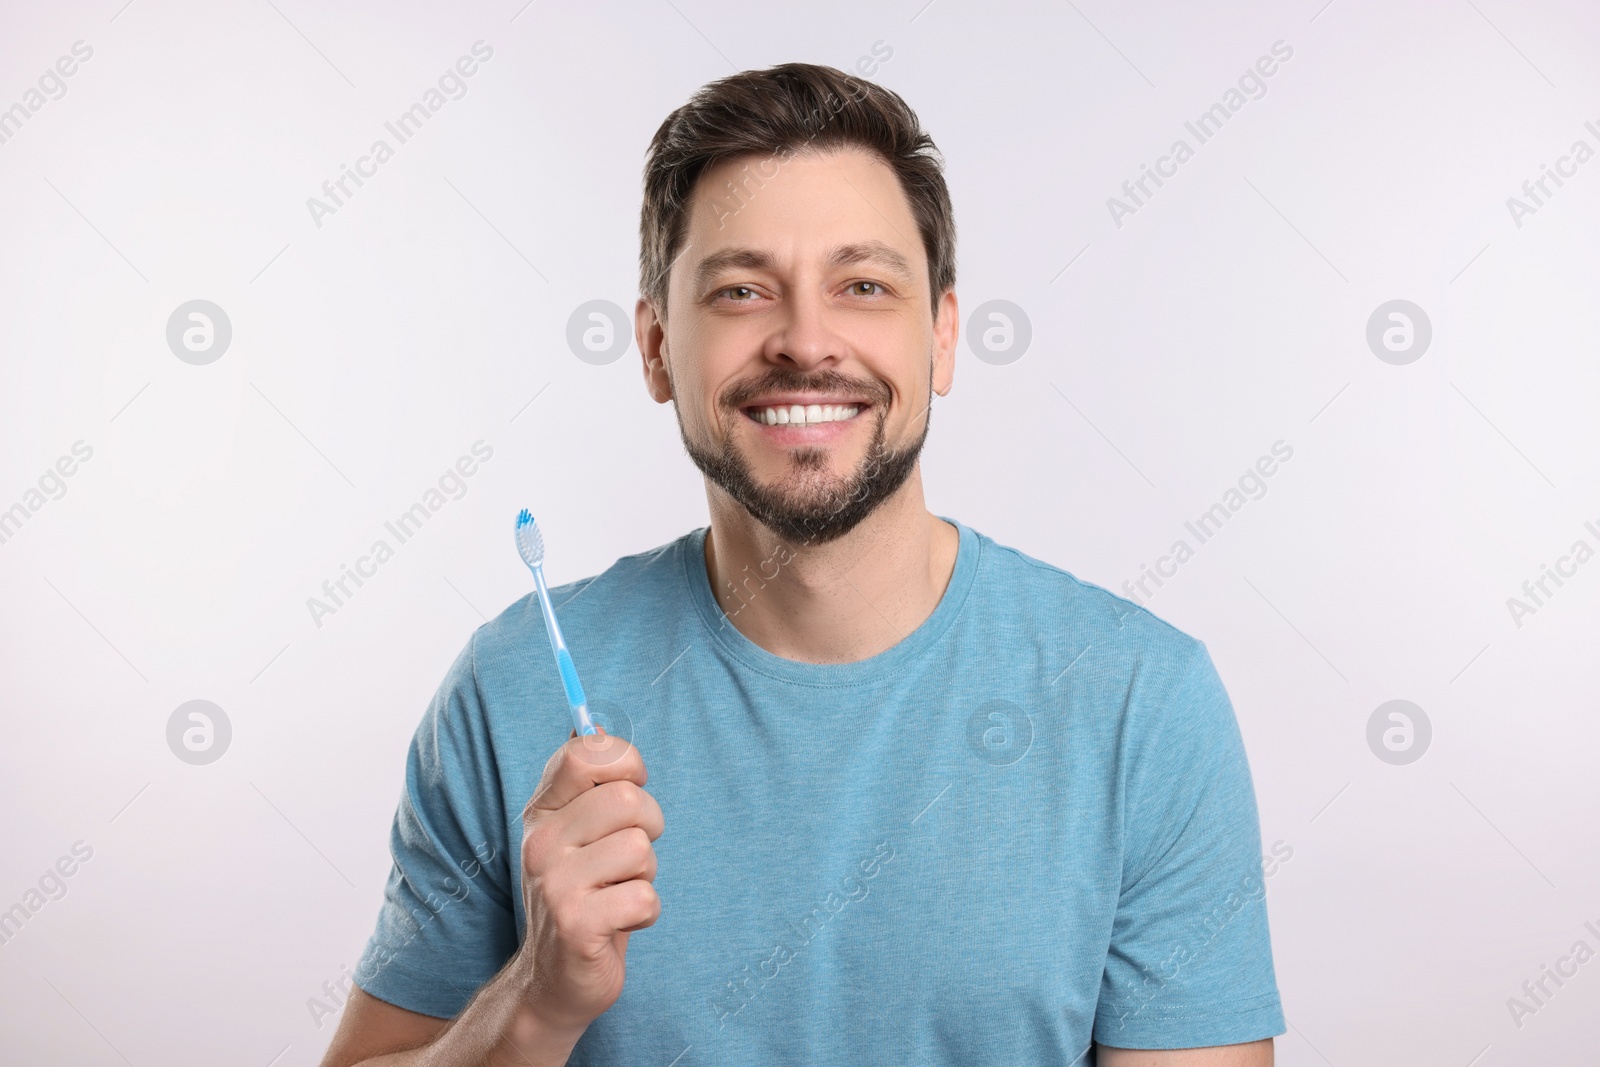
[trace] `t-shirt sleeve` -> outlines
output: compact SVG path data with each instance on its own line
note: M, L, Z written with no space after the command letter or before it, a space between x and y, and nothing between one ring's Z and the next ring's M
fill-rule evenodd
M1231 704L1204 644L1197 640L1176 685L1158 686L1148 700L1132 703L1125 728L1124 799L1125 863L1093 1033L1097 1044L1137 1049L1193 1048L1247 1042L1281 1034L1286 1030L1271 956L1257 806L1243 742Z
M409 747L404 786L390 834L393 861L376 927L355 970L354 982L370 995L408 1010L440 1018L454 1017L511 956L517 946L510 863L519 850L509 847L496 765L475 670L475 633L450 669L430 703Z

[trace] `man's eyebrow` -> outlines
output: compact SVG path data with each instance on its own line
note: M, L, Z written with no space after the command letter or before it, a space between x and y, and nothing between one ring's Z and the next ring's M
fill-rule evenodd
M831 250L827 260L829 266L835 267L866 263L879 263L908 284L916 279L908 258L886 243L874 240L840 245ZM747 247L732 247L713 252L695 266L692 277L692 287L697 293L719 275L728 270L737 269L770 271L775 269L775 261L769 252Z
M841 245L832 250L828 261L830 266L842 266L870 262L880 263L908 283L914 281L914 273L906 257L883 241L873 241Z
M769 253L752 248L732 247L710 254L694 268L692 290L698 292L718 275L730 269L769 270L774 269L774 260Z

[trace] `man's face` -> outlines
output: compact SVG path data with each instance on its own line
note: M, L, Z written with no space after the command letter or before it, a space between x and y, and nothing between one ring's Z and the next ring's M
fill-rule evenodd
M684 245L670 271L665 322L641 299L636 319L647 382L657 402L673 401L685 447L703 473L779 537L801 543L825 543L845 534L902 486L914 469L926 432L933 391L943 396L950 389L958 317L953 293L944 293L935 318L924 249L909 205L891 169L869 153L851 148L822 153L729 160L704 172L693 193Z

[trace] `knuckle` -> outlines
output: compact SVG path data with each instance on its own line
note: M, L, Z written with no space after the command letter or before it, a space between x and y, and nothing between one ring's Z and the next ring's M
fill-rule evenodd
M524 871L541 872L549 865L551 854L551 829L548 823L540 822L526 829L521 846L521 859Z
M619 818L625 822L634 822L640 801L637 795L638 787L632 783L624 780L617 780L605 783L596 788L603 798L604 807L608 814Z
M618 781L616 790L618 802L624 813L632 817L642 814L645 809L647 795L642 788L630 781Z
M648 836L642 828L635 826L630 826L621 831L626 852L630 858L638 862L643 862L648 858L653 856L654 851Z

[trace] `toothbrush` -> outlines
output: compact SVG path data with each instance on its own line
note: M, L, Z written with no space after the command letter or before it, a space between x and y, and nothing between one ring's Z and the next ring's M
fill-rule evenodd
M522 509L517 518L515 537L520 556L530 569L534 578L547 632L572 714L575 732L580 736L593 734L597 731L589 716L584 693L571 657L557 623L542 570L544 551L542 539L535 521L527 509Z

